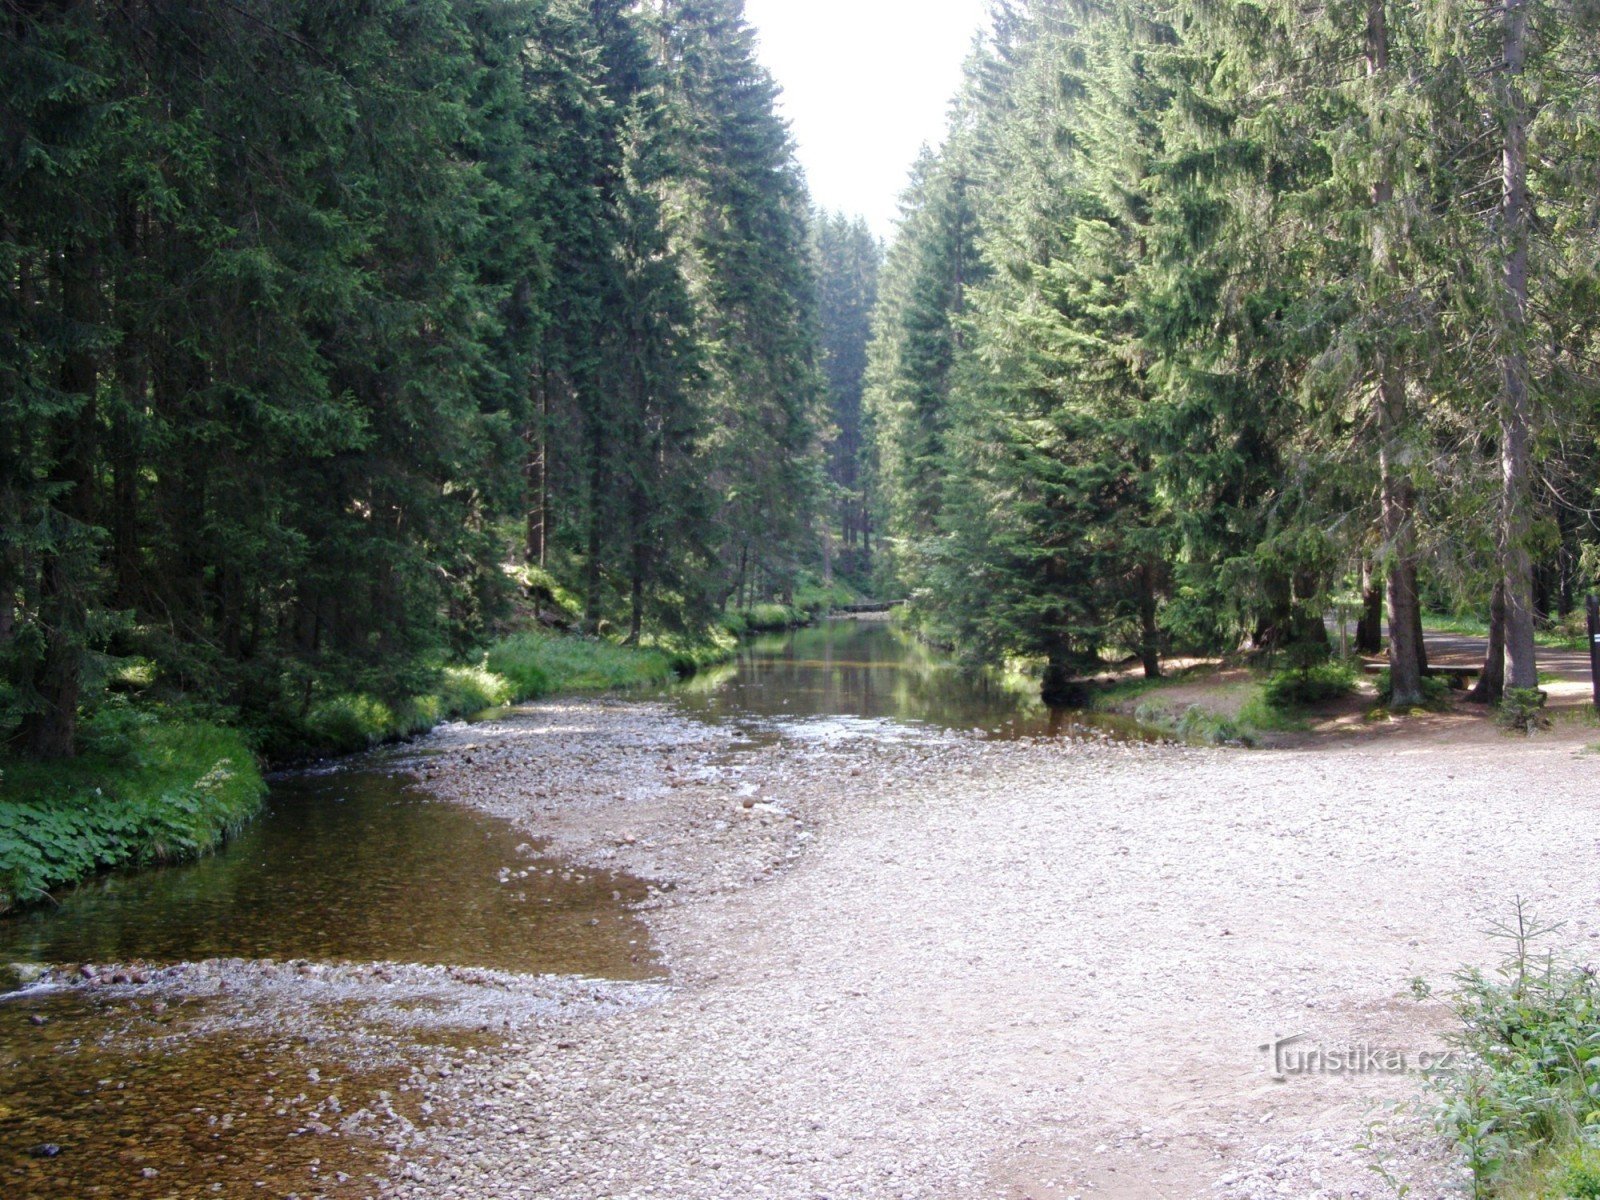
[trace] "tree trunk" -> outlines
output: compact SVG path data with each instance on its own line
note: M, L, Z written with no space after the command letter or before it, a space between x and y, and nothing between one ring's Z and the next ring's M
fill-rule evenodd
M1389 352L1381 351L1377 367L1375 411L1379 453L1382 528L1388 565L1387 580L1390 635L1389 654L1393 707L1407 707L1423 701L1420 620L1416 591L1415 492L1403 461L1402 442L1406 427L1405 379ZM1392 276L1395 266L1388 225L1394 191L1392 180L1383 176L1372 185L1371 257L1375 276ZM1387 73L1390 64L1386 0L1368 0L1366 63L1369 77Z
M1526 0L1495 0L1503 15L1503 62L1499 76L1498 97L1503 133L1503 184L1501 210L1503 278L1501 345L1501 387L1498 407L1501 430L1502 481L1500 547L1505 587L1507 688L1530 691L1538 688L1530 540L1532 521L1532 424L1526 347L1528 290L1529 205L1527 189L1526 115L1520 80L1524 67L1526 44Z
M1364 559L1362 565L1362 613L1357 624L1355 639L1355 648L1359 654L1376 654L1382 651L1383 587L1377 577L1370 560Z
M1162 673L1160 658L1160 634L1157 618L1156 571L1147 564L1141 570L1140 597L1141 636L1139 652L1145 676L1149 679L1161 678Z
M97 294L90 251L74 245L62 257L61 296L63 315L79 341L64 354L59 376L63 394L81 397L76 411L60 418L53 442L52 482L64 488L51 521L56 524L53 547L41 557L40 623L45 633L45 645L33 677L37 708L26 715L18 732L25 752L42 759L71 758L75 753L82 666L88 631L88 596L93 568L89 532L94 520L94 468L96 365L93 352L83 345L84 330L95 322Z
M538 372L536 385L538 416L536 426L530 427L524 437L526 452L524 471L527 505L525 547L527 563L543 568L546 563L548 535L548 455L549 379L543 372Z
M1425 634L1417 565L1414 559L1409 568L1407 584L1415 601L1413 605L1413 620L1416 655L1421 676L1428 676L1430 665Z
M139 490L140 465L137 428L147 402L149 379L147 358L136 332L125 324L115 357L119 392L111 422L112 550L116 605L127 610L137 606L140 591Z
M1499 703L1503 697L1505 684L1505 647L1506 595L1504 581L1497 581L1494 587L1491 605L1488 648L1483 668L1478 681L1468 698L1471 702L1494 705Z
M589 503L586 544L584 629L591 635L599 632L601 621L600 569L601 550L603 543L603 496L605 481L601 447L596 436L591 452Z

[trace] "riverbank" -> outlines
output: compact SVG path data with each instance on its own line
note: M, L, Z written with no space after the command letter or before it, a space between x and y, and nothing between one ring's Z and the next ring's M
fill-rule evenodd
M113 869L169 864L210 853L255 815L267 790L254 752L240 731L121 706L103 711L86 724L83 754L62 764L0 758L0 913L43 899L50 891Z
M44 900L52 889L70 886L104 872L185 861L211 853L256 814L266 791L262 772L267 764L341 757L389 742L422 736L448 721L559 692L595 692L661 683L730 657L736 643L730 634L669 646L631 647L595 639L528 631L496 642L478 664L442 668L435 689L395 703L362 693L334 694L310 706L304 717L263 729L245 729L192 719L184 710L112 697L85 719L82 754L60 763L0 756L0 913Z
M1599 811L1582 742L1566 730L1531 742L1492 731L1416 730L1402 741L1254 752L1051 741L788 739L742 756L736 782L663 739L662 714L579 705L443 752L428 765L435 793L519 819L574 859L652 877L659 893L645 911L675 987L661 1005L551 1034L562 1050L496 1059L449 1089L463 1123L443 1133L395 1191L417 1199L481 1195L674 1197L841 1195L856 1197L1373 1197L1389 1194L1374 1165L1411 1184L1413 1198L1451 1196L1461 1177L1423 1119L1396 1121L1382 1106L1420 1095L1415 1073L1315 1071L1275 1081L1262 1045L1299 1034L1316 1047L1393 1046L1409 1058L1440 1050L1454 1020L1443 997L1459 964L1499 960L1485 931L1521 893L1578 939L1600 935L1587 856L1549 850L1588 843ZM591 789L561 766L581 747L611 770Z
M65 763L43 763L0 755L0 915L46 898L50 892L108 871L184 861L212 852L255 814L265 793L263 766L335 758L427 734L446 722L549 696L642 688L689 676L733 658L740 635L807 625L835 604L856 599L848 589L813 587L797 595L795 604L762 604L728 613L722 624L698 637L663 638L641 646L532 628L496 641L477 662L440 668L435 688L398 702L359 692L335 692L312 703L303 715L248 730L188 717L182 710L118 696L101 705L85 722L85 752Z
M275 1090L293 1100L281 1118L302 1184L323 1194L437 1200L483 1196L719 1200L725 1196L1066 1200L1067 1196L1287 1198L1392 1196L1372 1167L1409 1183L1417 1199L1449 1196L1461 1177L1426 1121L1388 1116L1382 1106L1420 1094L1415 1074L1309 1071L1274 1080L1262 1044L1302 1034L1311 1047L1392 1046L1409 1057L1438 1050L1455 1021L1444 997L1460 964L1499 961L1485 930L1522 894L1578 941L1600 934L1599 900L1585 854L1550 850L1589 845L1600 807L1577 729L1530 739L1412 724L1402 737L1250 752L1079 739L985 737L915 725L815 718L701 723L672 703L603 698L548 701L481 724L443 728L395 763L434 796L509 819L572 872L615 871L647 881L639 908L662 981L596 986L374 964L330 971L314 964L225 964L146 977L102 964L88 989L122 1007L204 1004L196 1039L239 1018L274 1040L305 1039L321 1056ZM444 1040L391 1061L421 1018ZM342 1129L338 1114L382 1112L386 1090L400 1114ZM311 1169L336 1163L352 1180L336 1189ZM341 1062L338 1088L299 1081ZM189 1034L169 1028L161 1052L179 1054ZM401 1073L363 1073L374 1060Z

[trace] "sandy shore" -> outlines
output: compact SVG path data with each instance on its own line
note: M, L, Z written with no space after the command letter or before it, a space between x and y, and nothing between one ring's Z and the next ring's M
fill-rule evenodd
M1273 1077L1266 1042L1300 1035L1299 1047L1398 1050L1412 1069L1450 1026L1444 1003L1414 997L1414 979L1445 992L1458 965L1495 959L1484 930L1521 894L1579 945L1600 932L1600 878L1594 871L1600 791L1579 729L1525 741L1476 725L1290 751L1218 751L1084 743L877 739L842 727L734 750L733 738L648 704L551 705L505 723L445 735L427 773L437 794L515 819L569 857L639 874L654 883L648 918L669 979L660 1001L557 1027L452 1079L445 1095L460 1123L436 1132L394 1189L407 1197L989 1197L1386 1196L1375 1162L1424 1197L1449 1195L1457 1175L1420 1123L1390 1119L1384 1106L1419 1095L1420 1077L1375 1070Z

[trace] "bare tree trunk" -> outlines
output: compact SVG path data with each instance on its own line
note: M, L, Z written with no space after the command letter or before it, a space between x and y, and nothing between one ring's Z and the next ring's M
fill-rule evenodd
M80 343L64 354L60 375L62 393L82 398L77 411L61 420L54 438L51 480L65 488L52 521L58 523L52 548L42 556L40 616L45 632L45 648L35 671L33 684L40 706L24 718L19 733L25 752L42 759L71 758L76 752L77 717L82 685L82 663L88 631L88 593L91 570L88 531L95 517L93 501L97 368L93 352ZM91 254L82 246L70 247L62 257L61 294L63 316L79 333L95 321L97 296Z
M1402 462L1401 444L1406 428L1405 380L1389 353L1382 353L1378 364L1375 403L1379 453L1382 524L1388 568L1389 648L1392 703L1396 708L1417 705L1423 701L1420 623L1416 592L1415 491ZM1375 273L1390 274L1394 269L1394 255L1389 241L1387 209L1393 201L1393 181L1385 177L1372 184L1372 257ZM1368 0L1366 59L1369 77L1389 70L1389 46L1385 0Z
M1162 673L1160 658L1160 634L1157 617L1156 570L1147 564L1141 568L1140 597L1141 635L1139 654L1146 678L1153 679L1161 677Z
M1478 681L1468 698L1472 703L1498 704L1503 697L1505 684L1505 623L1506 617L1505 586L1503 580L1495 583L1491 605L1488 648L1483 668Z
M524 473L527 505L525 540L526 559L530 565L545 566L548 536L548 460L549 382L548 375L541 371L536 377L538 417L536 427L532 427L525 433L526 455Z
M1500 547L1505 584L1507 687L1532 691L1538 687L1531 558L1529 544L1532 522L1532 423L1526 348L1528 289L1529 203L1527 189L1526 109L1520 81L1524 67L1526 47L1526 0L1494 0L1503 15L1503 62L1497 86L1503 133L1503 185L1500 222L1504 253L1501 343L1501 388L1498 407L1501 430L1502 481Z
M1382 649L1383 589L1370 560L1362 559L1362 612L1356 628L1355 645L1357 652L1365 654L1378 654Z

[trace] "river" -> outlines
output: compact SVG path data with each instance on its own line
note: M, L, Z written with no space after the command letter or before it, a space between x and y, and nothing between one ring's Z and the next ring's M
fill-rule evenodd
M646 891L639 881L550 860L510 823L427 797L412 774L428 753L427 740L324 769L276 778L263 817L221 853L193 865L99 879L0 926L0 964L179 963L205 959L428 964L627 981L660 974L634 906ZM360 1138L348 1137L330 1153L327 1139L306 1138L350 1103L327 1105L328 1089L400 1103L422 1060L444 1068L475 1050L472 1034L395 1026L362 1029L368 1041L385 1047L353 1064L324 1039L245 1022L224 997L186 995L169 1003L107 990L24 989L0 1001L0 1176L8 1196L124 1196L132 1178L151 1195L289 1195L309 1177L324 1181L326 1194L365 1194L384 1164ZM834 621L746 644L734 663L650 697L697 721L734 726L750 746L773 738L937 740L957 731L1000 737L1051 735L1080 729L1085 717L1046 710L1013 682L964 668L879 621Z

